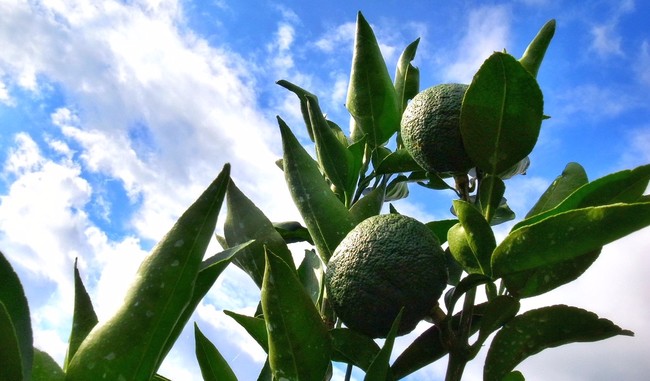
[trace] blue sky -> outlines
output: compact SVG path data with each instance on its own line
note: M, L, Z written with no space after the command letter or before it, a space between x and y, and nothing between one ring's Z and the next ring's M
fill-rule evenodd
M299 219L275 162L282 152L275 116L281 115L305 143L306 137L295 97L274 83L284 78L318 95L324 112L345 129L350 118L344 107L356 14L360 9L374 28L391 75L402 48L420 36L421 40L414 64L421 69L421 89L444 82L469 82L481 63L494 51L506 49L518 58L539 28L551 18L557 19L557 31L537 78L545 95L545 122L527 175L510 180L506 198L521 217L570 160L583 164L591 180L614 171L650 162L650 29L647 25L649 2L608 0L577 2L546 0L437 2L429 1L208 1L140 0L126 1L1 1L0 5L0 247L21 277L29 299L36 344L62 362L70 327L73 302L73 262L76 257L100 319L106 319L119 304L130 279L144 255L227 162L231 162L236 183L274 221ZM530 380L582 380L643 379L650 371L646 356L650 351L650 309L647 302L650 232L647 228L605 248L599 260L579 281L524 304L524 308L563 303L589 309L636 333L635 338L619 337L597 344L577 344L544 352L519 367ZM243 380L255 379L265 354L222 310L253 312L259 295L253 283L237 269L229 268L193 317ZM448 218L450 194L437 195L413 186L411 199L396 203L400 211L425 221ZM191 332L187 329L160 372L176 380L199 380ZM410 380L443 379L444 361L414 374ZM482 354L467 370L467 380L480 380ZM398 339L396 352L405 347L413 336ZM507 226L496 232L503 238ZM215 242L209 252L220 250Z

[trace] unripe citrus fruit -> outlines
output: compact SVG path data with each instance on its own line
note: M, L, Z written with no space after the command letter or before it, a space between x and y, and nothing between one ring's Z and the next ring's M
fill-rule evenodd
M420 320L427 316L436 303L446 286L447 276L444 253L435 235L422 223L412 218L397 214L388 214L370 217L358 224L342 241L334 252L328 264L325 278L328 296L337 315L348 327L371 337L386 337L394 320L403 306L404 310L398 332L398 336L412 331Z
M464 148L460 130L460 116L462 101L468 85L462 84L441 84L424 90L416 95L407 106L402 116L401 123L401 134L404 146L418 164L429 172L466 173L474 166Z

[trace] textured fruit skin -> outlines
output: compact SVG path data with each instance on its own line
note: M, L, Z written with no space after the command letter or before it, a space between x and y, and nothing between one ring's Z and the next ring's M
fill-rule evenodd
M386 336L401 308L405 308L398 331L398 335L409 333L434 307L446 286L447 276L444 253L437 239L425 225L415 219L397 214L387 214L368 218L355 227L340 243L329 262L325 277L328 296L338 317L350 328L374 338Z
M474 166L464 148L460 131L460 116L462 101L468 85L462 84L441 84L426 89L416 95L408 105L402 116L401 123L401 135L406 149L417 163L429 172L446 173L466 173Z

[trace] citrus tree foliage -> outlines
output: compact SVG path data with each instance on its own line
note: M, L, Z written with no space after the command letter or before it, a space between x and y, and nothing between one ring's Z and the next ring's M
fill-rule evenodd
M277 83L298 97L307 132L316 149L314 159L295 137L293 130L278 116L284 155L278 163L303 221L273 222L231 181L229 164L144 260L120 310L100 325L75 264L75 304L68 351L62 368L45 352L34 348L29 310L21 283L3 254L0 260L0 380L167 380L156 372L200 301L227 266L236 265L248 274L261 291L257 312L252 317L225 310L226 315L242 326L268 355L258 380L331 380L333 364L344 364L349 374L354 366L364 371L366 380L398 380L442 358L448 362L446 381L460 380L466 364L473 359L491 337L484 366L484 380L524 380L524 376L515 369L521 361L545 349L569 343L594 341L633 333L576 306L554 305L519 313L521 299L540 295L575 280L597 259L603 246L650 224L650 202L644 193L650 179L650 164L590 181L581 165L570 162L530 210L500 243L495 240L493 226L515 218L504 197L507 180L526 171L544 119L542 92L535 79L556 27L554 19L544 25L520 59L501 51L487 57L470 84L438 88L462 89L451 116L425 105L403 120L404 110L428 103L412 100L421 93L419 70L411 64L416 54L419 38L405 48L392 80L368 22L359 13L346 106L352 118L350 136L322 113L316 95L284 79ZM366 302L335 307L327 295L342 291L328 281L327 264L357 232L385 210L399 214L389 201L408 197L412 185L457 194L448 220L416 222L431 238L427 240L439 257L428 275L447 282L447 292L417 317L428 321L430 326L399 354L391 357L395 337L413 328L411 305L374 306L373 314L386 312L381 345L365 333L373 330L348 328L336 311L343 309L358 317L368 313ZM426 120L425 128L436 129L435 118L442 119L453 132L436 138L436 150L460 149L469 166L446 163L437 168L452 168L453 172L437 172L415 158L428 148L428 138L405 146L401 134L412 120ZM236 380L235 374L217 348L195 323L196 357L204 380ZM389 277L363 269L373 300L387 294L400 295L417 282ZM203 260L224 201L227 209L223 237L217 237L225 250ZM311 245L298 264L289 245L300 241ZM387 242L392 245L405 237L397 234L368 242ZM440 286L434 290L418 289L416 294L438 298ZM394 266L413 267L406 252ZM392 251L382 247L378 255L390 256ZM478 293L486 293L482 303L476 303ZM369 248L363 254L371 257L375 249Z

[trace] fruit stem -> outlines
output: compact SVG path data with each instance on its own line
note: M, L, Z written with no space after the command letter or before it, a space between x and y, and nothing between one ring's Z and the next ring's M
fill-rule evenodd
M471 358L470 351L471 349L468 344L472 320L476 291L475 286L465 294L463 308L461 315L461 319L457 335L451 336L455 339L449 351L449 357L447 371L445 381L460 381L467 363Z

